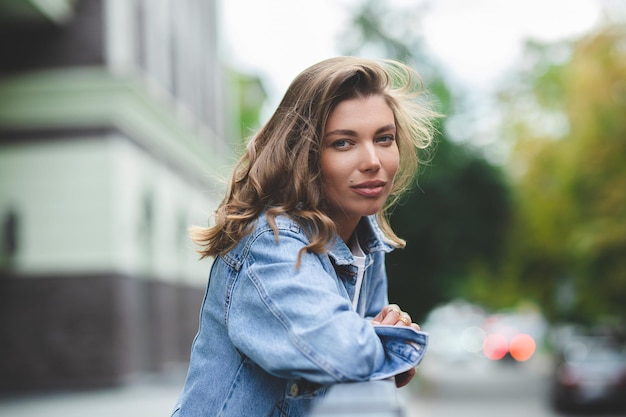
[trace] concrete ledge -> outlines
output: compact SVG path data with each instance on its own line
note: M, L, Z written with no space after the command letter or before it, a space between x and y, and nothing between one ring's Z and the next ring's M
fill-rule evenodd
M358 383L353 383L339 384L331 388L325 398L314 409L310 417L405 417L404 408L398 398L396 384L391 380L384 380L382 381L373 381Z

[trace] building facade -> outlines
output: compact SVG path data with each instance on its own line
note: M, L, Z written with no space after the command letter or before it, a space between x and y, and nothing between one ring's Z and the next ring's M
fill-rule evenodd
M139 373L163 370L187 360L210 263L200 262L186 232L191 224L204 225L223 194L223 182L233 158L227 127L224 77L219 57L216 0L0 0L0 387L1 391L115 385Z

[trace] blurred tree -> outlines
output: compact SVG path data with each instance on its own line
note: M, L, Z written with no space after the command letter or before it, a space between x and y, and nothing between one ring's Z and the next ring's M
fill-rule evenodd
M242 152L248 139L260 126L261 122L260 118L262 108L267 98L267 93L259 76L247 74L231 68L227 69L228 79L228 85L231 91L229 96L232 116L231 125L231 131L232 141L238 153Z
M439 120L436 153L428 165L423 167L417 187L395 209L391 219L392 225L407 242L407 248L393 252L387 258L387 268L390 279L390 299L403 307L417 320L421 320L436 305L461 295L461 291L472 287L463 283L478 271L493 269L497 266L509 215L507 186L499 170L487 162L479 153L468 146L451 141L445 130L446 118ZM443 71L425 54L419 34L419 15L426 3L408 8L392 8L386 3L374 0L367 0L359 4L354 12L351 26L343 37L345 54L391 58L412 64L414 60L420 64L415 66L420 71L430 92L438 103L440 112L445 115L453 113L457 102L441 75Z
M528 45L526 62L532 63L523 73L517 88L508 87L502 103L508 110L508 134L516 140L511 171L517 190L517 223L510 240L507 267L507 273L513 276L519 290L536 298L553 320L571 320L581 322L598 322L609 316L626 321L626 226L626 31L623 25L603 29L572 44ZM555 61L555 56L572 58Z

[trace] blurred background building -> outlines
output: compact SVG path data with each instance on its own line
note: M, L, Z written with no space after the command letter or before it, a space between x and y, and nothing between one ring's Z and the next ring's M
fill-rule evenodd
M221 195L222 168L231 163L233 154L225 112L224 75L218 56L216 5L214 0L54 0L0 0L0 389L9 390L114 385L137 373L162 370L188 358L208 269L207 263L200 263L186 234L189 224L204 224Z

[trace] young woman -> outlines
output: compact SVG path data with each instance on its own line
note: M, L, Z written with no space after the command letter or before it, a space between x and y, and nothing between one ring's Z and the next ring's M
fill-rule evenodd
M293 81L273 116L252 139L234 171L225 198L217 210L213 226L192 229L192 237L201 247L201 257L215 257L202 307L199 330L193 344L187 380L173 415L182 417L303 416L331 384L394 378L398 387L410 382L426 348L427 337L396 304L388 304L384 254L405 244L391 229L384 212L414 181L418 162L418 150L428 148L432 138L431 122L435 115L426 104L418 75L410 68L395 61L375 61L351 57L327 59L305 70Z

